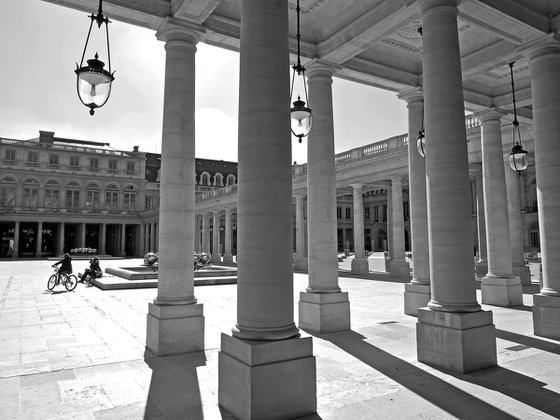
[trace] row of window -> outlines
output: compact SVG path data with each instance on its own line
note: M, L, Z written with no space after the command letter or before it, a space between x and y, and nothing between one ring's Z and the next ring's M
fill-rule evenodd
M374 222L386 222L388 213L387 206L386 204L381 206L364 207L364 220L371 220ZM405 221L409 220L409 209L408 202L403 202L403 216ZM345 219L352 219L352 207L344 207L344 213ZM342 219L342 210L343 208L339 206L337 209L337 219ZM372 208L373 210L373 215L372 212Z
M25 162L25 166L30 167L39 167L39 151L28 151ZM6 149L4 158L2 162L5 165L16 166L16 149ZM49 158L48 165L49 169L56 169L61 168L60 155L56 154L49 154ZM75 170L79 171L81 167L80 162L81 157L78 155L70 155L68 166L71 170ZM89 164L88 168L90 172L101 172L100 159L96 157L91 157L89 160ZM107 162L106 172L115 174L119 173L118 164L118 159L109 159ZM126 161L126 174L136 174L136 161Z
M210 185L223 187L224 185L223 181L225 177L220 173L216 173L214 176L214 181L215 182L211 183L211 175L207 172L202 172L200 176L200 180L199 185L212 186ZM230 186L235 184L236 178L234 174L229 174L226 179L226 186Z
M98 184L94 183L88 184L83 192L80 183L73 181L68 182L63 189L60 183L53 179L45 183L44 193L44 203L39 203L39 185L36 179L27 178L22 185L22 201L21 206L27 208L36 208L41 206L46 208L57 209L61 207L61 198L64 198L64 207L68 209L82 209L81 200L82 195L85 191L83 208L95 210L99 209L115 210L119 209L119 201L121 192L116 184L108 184L102 191ZM0 204L5 207L15 206L17 185L15 179L7 177L0 181ZM135 185L128 185L122 192L122 210L136 210L136 199L137 193Z

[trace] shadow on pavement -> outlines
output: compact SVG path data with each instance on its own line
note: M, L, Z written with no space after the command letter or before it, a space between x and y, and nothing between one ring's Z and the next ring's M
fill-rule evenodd
M496 336L497 338L509 341L516 342L520 344L539 349L550 353L559 354L560 356L560 343L558 344L543 340L531 337L500 329L496 329Z
M354 331L347 331L325 334L313 334L317 337L328 341L416 394L457 418L477 418L492 414L491 418L514 419L517 418L484 401L423 370L383 350L364 341L366 337Z
M145 361L152 371L152 372L144 416L144 420L161 419L181 419L204 420L201 397L196 367L206 366L206 357L203 351L171 356L157 357L147 349L145 355Z

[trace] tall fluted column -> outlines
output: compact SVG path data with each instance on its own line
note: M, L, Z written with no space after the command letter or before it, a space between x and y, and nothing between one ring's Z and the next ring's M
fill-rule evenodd
M212 247L211 262L216 263L221 262L220 245L220 212L221 211L217 210L213 212L213 220L212 243Z
M120 250L119 252L120 256L126 256L126 224L122 223L121 226L120 246ZM85 232L85 223L84 225L84 234Z
M541 252L542 258L543 286L539 294L533 296L533 312L534 334L560 340L560 192L560 149L558 142L560 135L560 120L557 113L560 107L560 38L558 34L551 33L523 47L523 51L529 58L533 112L535 161L537 184L537 196Z
M332 76L336 69L327 63L314 59L308 66L309 88L309 100L314 112L313 128L308 137L308 166L307 180L308 202L308 235L309 283L306 292L300 292L299 315L299 327L305 330L320 333L350 329L350 307L347 293L340 290L338 282L337 235L335 157L332 92Z
M195 209L195 123L194 119L195 105L195 58L196 46L204 31L200 26L181 23L168 17L156 33L157 38L165 42L166 53L162 145L162 155L160 176L159 241L156 245L159 251L158 294L153 303L149 304L147 348L158 355L181 353L204 349L204 323L201 304L197 304L194 294L194 276L193 265Z
M56 244L56 256L60 256L65 253L64 252L65 232L65 224L64 222L60 222L57 227Z
M481 144L485 218L487 239L488 273L482 279L481 291L482 303L500 306L519 306L523 304L523 299L520 278L513 275L510 240L507 195L503 158L501 127L500 121L504 113L491 109L475 114L481 123Z
M139 235L138 256L143 257L145 253L145 223L142 222L139 226Z
M13 249L12 258L18 258L19 256L19 247L20 227L20 223L19 221L15 221L14 234L14 245Z
M41 257L42 253L42 237L43 223L44 222L40 221L38 222L37 231L36 241L35 252L35 257Z
M507 192L509 223L510 240L512 260L513 275L520 278L522 285L531 285L531 275L529 267L525 263L523 251L523 228L521 215L520 190L520 177L512 170L507 159L505 160L505 175Z
M233 263L232 246L232 210L226 207L225 212L225 248L223 258L223 263Z
M362 184L352 184L353 192L353 226L354 248L354 258L351 264L351 274L365 274L369 273L369 264L367 258L365 258L364 235L363 209Z
M156 251L156 235L155 222L151 222L153 223L150 223L150 251L155 253Z
M482 169L481 169L475 173L476 202L477 220L478 250L478 258L475 264L475 271L476 277L483 277L488 273L487 254L487 250L486 227L484 207L484 195Z
M278 418L295 418L313 413L316 409L316 379L311 337L301 338L294 322L292 240L292 168L289 95L290 89L289 58L288 2L284 0L242 0L241 6L238 162L238 254L237 321L231 335L223 333L219 358L219 404L235 418L248 419L271 417ZM270 392L260 392L267 383L283 384L275 388L274 398L270 398Z
M430 282L429 265L427 212L425 159L419 153L415 141L422 126L424 109L423 98L423 92L421 88L414 88L399 92L399 98L407 101L408 115L408 129L409 143L408 147L409 181L410 223L411 228L413 271L411 282L405 285L404 302L404 310L405 314L416 316L419 308L427 306L430 299Z
M102 223L100 226L100 237L99 254L101 255L105 255L106 253L106 223Z
M417 340L418 360L463 373L492 366L497 364L495 333L491 312L482 311L476 299L476 295L470 203L470 193L466 133L464 119L463 91L457 26L458 0L418 0L423 32L423 73L425 100L426 164L428 200L428 226L430 242L430 264L431 298L427 308L418 309ZM471 342L477 342L477 346L471 346Z
M390 277L401 277L410 278L410 267L408 263L405 259L405 237L404 220L403 207L402 184L401 176L395 176L391 178L392 202L392 242L393 246L391 251L393 252L390 263Z
M296 257L294 263L294 270L308 270L308 260L305 255L305 232L304 209L304 194L295 194L296 202L296 217L295 221L296 241Z

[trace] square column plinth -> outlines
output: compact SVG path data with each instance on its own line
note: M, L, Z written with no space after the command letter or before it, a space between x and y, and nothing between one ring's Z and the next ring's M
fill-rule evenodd
M487 277L489 276L481 278L481 289L482 303L484 304L505 307L523 306L523 295L520 277Z
M315 358L312 353L312 337L290 339L275 341L253 341L239 339L223 333L219 355L219 380L218 395L219 405L238 420L255 419L282 419L295 418L316 413L316 369Z
M191 352L204 349L204 328L203 305L199 304L171 305L161 305L150 303L147 318L147 348L157 355L160 356Z
M488 265L486 261L482 261L480 262L476 262L475 265L475 272L476 278L480 278L485 277L488 272Z
M535 294L533 297L533 305L532 310L533 316L534 334L540 336L558 340L560 340L560 297L554 297L541 294Z
M346 330L350 329L350 305L347 292L327 293L317 293L301 292L299 306L299 328L309 332L318 333L325 333Z
M439 312L422 307L418 311L417 336L417 352L419 361L434 366L462 373L466 373L490 367L497 365L496 340L495 328L491 311L480 311L469 313L461 313Z
M393 277L405 278L410 279L410 266L408 262L404 261L390 261L389 268L390 272L390 276Z
M404 301L404 310L405 314L413 316L417 316L419 308L422 308L427 306L431 298L430 285L421 285L413 284L407 283L409 284L405 284Z

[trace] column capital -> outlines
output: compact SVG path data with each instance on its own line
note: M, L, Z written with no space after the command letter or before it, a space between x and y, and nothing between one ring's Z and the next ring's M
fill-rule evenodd
M206 29L199 25L180 21L174 18L167 17L157 30L156 34L156 38L161 41L167 42L174 41L180 41L191 44L194 46L202 39L206 32Z
M361 189L364 185L361 183L353 183L349 185L353 188L354 191Z
M331 77L343 68L339 65L315 58L310 61L306 64L307 74L308 78L313 78L319 76L333 78Z
M402 185L402 181L405 176L406 175L398 174L391 174L393 175L389 175L388 178L391 182L391 184L397 183L401 183Z
M421 0L417 2L418 8L421 18L425 17L427 14L436 9L442 9L447 8L454 11L458 14L458 6L462 0Z
M424 96L424 92L422 87L418 87L408 88L400 91L397 95L398 99L406 101L409 108L413 104L423 102Z
M489 121L495 121L495 120L499 121L505 115L507 115L507 112L496 108L490 108L474 113L472 116L476 118L483 124Z
M515 51L526 56L531 60L540 56L551 54L558 55L560 54L560 35L555 33L550 33L548 34L533 40L520 46Z

